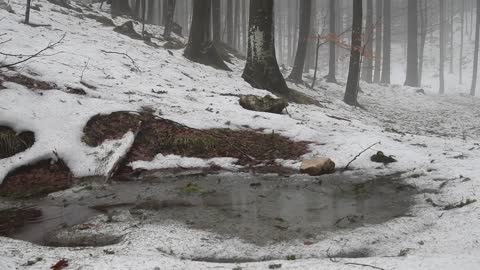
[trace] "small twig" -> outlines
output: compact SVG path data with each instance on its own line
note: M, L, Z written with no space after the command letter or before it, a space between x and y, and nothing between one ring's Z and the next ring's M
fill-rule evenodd
M85 64L83 69L81 73L80 81L83 81L84 73L88 67L88 66L90 59L90 57L86 62L85 60Z
M356 266L369 267L375 269L382 270L386 270L386 269L371 265L358 263L347 263L349 262L343 264L348 265L352 265Z
M53 48L57 45L61 43L64 39L66 35L66 33L64 33L61 38L57 41L53 43L51 43L46 47L34 54L22 60L18 61L14 63L4 65L0 66L0 68L10 67L23 63L32 59L38 56L45 51Z
M369 150L376 145L380 144L382 142L377 142L373 144L367 148L363 150L358 154L343 168L342 172L346 171L352 163L364 153Z
M130 59L130 60L134 66L139 72L141 71L139 67L137 65L134 59L131 57L126 53L110 51L101 50L101 52L108 54L116 54L123 55Z
M331 118L344 121L351 122L351 120L344 118L331 115L327 115L329 114L325 115L330 118Z

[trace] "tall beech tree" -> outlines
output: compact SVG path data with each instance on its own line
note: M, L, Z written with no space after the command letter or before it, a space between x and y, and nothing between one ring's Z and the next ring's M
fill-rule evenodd
M471 96L475 96L476 92L477 79L478 73L478 63L479 53L480 33L480 0L477 0L476 16L475 37L474 61L471 90L470 92Z
M308 41L308 37L310 33L311 20L312 8L312 0L301 0L300 3L299 15L300 20L299 35L296 54L292 71L288 79L294 82L299 83L303 82L302 76L304 68L307 52Z
M373 0L367 0L367 11L366 20L365 39L366 44L365 45L363 58L362 77L363 80L368 83L372 83L373 69L373 61L372 57L373 53L373 42L374 28L375 26L373 22Z
M408 37L407 62L406 77L405 86L419 87L419 80L418 57L418 9L417 0L408 0L408 23Z
M445 45L446 39L445 34L445 0L439 0L439 10L440 10L439 14L440 36L439 42L440 52L440 56L439 60L440 64L439 73L439 93L444 95L445 91L444 78L445 69L444 64L445 66Z
M298 102L302 102L298 94L289 89L278 66L275 49L273 21L273 0L255 0L250 2L247 59L242 77L255 88L264 89L289 100Z
M383 8L383 0L376 0L376 18L375 41L375 64L374 77L373 82L375 83L379 83L380 81L381 75L382 53L382 30L383 22L382 24Z
M384 24L383 29L383 57L381 83L390 84L391 60L391 0L383 0L383 20Z
M190 34L188 43L184 52L184 56L192 61L211 66L216 68L230 71L229 67L224 62L213 43L210 32L211 24L210 25L211 17L211 0L193 0L193 13Z
M336 76L336 59L337 61L336 52L336 27L337 29L336 22L337 18L336 17L336 0L329 0L329 71L326 77L326 81L332 83L337 83ZM316 57L318 62L318 54ZM317 49L317 55L318 53L318 47ZM316 63L316 67L317 65L319 63Z
M354 0L353 5L352 40L349 70L345 94L344 98L344 102L352 106L358 106L358 99L359 82L361 61L362 45L362 31L363 9L363 0Z

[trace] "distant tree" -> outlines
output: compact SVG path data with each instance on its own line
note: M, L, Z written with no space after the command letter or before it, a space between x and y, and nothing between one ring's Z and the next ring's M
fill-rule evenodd
M167 15L166 22L164 30L164 37L166 38L170 38L174 21L174 15L176 3L176 0L166 0L167 2Z
M124 15L130 15L131 13L130 5L128 0L112 0L111 7L111 13L113 17Z
M212 21L213 41L216 46L221 43L221 4L220 0L212 0Z
M26 10L25 17L25 24L29 24L30 22L30 16L31 4L31 0L27 0Z
M363 4L363 0L354 0L353 3L353 11L352 34L352 39L350 61L349 70L346 89L344 98L344 102L352 106L357 106L358 102L357 98L358 96L360 71L362 47L362 36Z
M380 81L381 76L382 50L382 29L383 23L382 25L383 7L383 0L376 0L376 19L375 42L375 64L374 77L373 82L375 83L379 83Z
M329 72L327 76L326 77L326 81L331 83L335 83L337 82L336 77L336 39L335 41L336 33L336 0L329 0L329 37Z
M465 16L465 0L462 0L461 11L461 31L460 29L461 36L460 47L459 66L459 84L462 84L463 80L463 58L464 40L464 36Z
M420 19L420 39L419 60L419 76L418 74L419 80L419 84L421 84L423 75L423 71L424 55L425 48L427 35L428 15L428 1L426 0L421 0L417 3L419 3Z
M372 57L373 53L373 36L375 24L373 22L373 0L367 0L367 12L366 21L365 40L366 44L365 44L363 61L362 74L362 79L368 83L372 83L373 69L373 61Z
M445 34L445 0L439 0L440 10L439 14L440 36L439 42L440 52L440 56L439 60L440 64L439 72L440 86L439 92L440 94L444 94L445 90L444 79L444 73L445 51L445 41L446 43Z
M475 39L474 60L474 66L473 70L472 83L471 90L470 92L471 96L475 96L476 92L476 88L478 71L478 63L479 53L480 33L480 0L477 0L476 17L477 18L475 30Z
M250 2L247 58L246 65L242 77L255 88L264 89L283 97L289 99L291 98L291 92L286 83L278 66L275 51L273 25L273 0L254 0Z
M299 83L303 82L302 76L304 68L306 58L308 42L308 36L310 32L312 8L312 0L301 0L300 3L300 7L299 11L300 15L300 20L299 35L296 54L292 71L288 79L294 82Z
M382 71L381 82L386 84L390 84L391 60L391 0L383 0L383 18L384 24L383 31L384 29L383 36L383 58Z
M408 37L407 62L406 79L405 84L406 86L417 87L419 86L419 81L418 74L419 76L418 67L418 23L417 0L408 0L408 9L407 13L408 19Z
M217 50L212 41L210 32L211 10L211 0L193 0L193 13L190 34L187 46L184 52L184 56L189 59L196 62L212 66L219 69L230 70L218 53Z
M233 6L233 1L235 0L226 0L226 9L227 7L226 16L226 33L227 43L230 47L234 47L234 25Z

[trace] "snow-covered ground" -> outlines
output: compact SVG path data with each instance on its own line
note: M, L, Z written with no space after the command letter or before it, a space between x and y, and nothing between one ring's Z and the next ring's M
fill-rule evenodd
M7 89L0 90L0 124L14 127L17 131L30 130L36 133L36 144L28 151L0 161L0 180L13 169L24 164L58 154L77 177L107 173L110 165L132 141L132 133L128 134L121 140L92 149L81 142L82 130L89 118L97 114L123 110L136 111L148 106L162 116L195 128L213 128L218 127L241 128L246 125L254 129L261 128L299 140L311 141L310 152L305 158L317 156L330 156L341 169L359 152L376 142L380 144L353 163L354 171L349 173L359 175L387 174L404 170L408 182L422 190L440 190L418 195L410 217L400 217L383 224L325 234L320 241L307 246L301 241L257 248L238 239L219 241L211 233L193 230L181 224L173 223L162 226L142 225L131 231L122 243L110 247L116 254L106 255L103 248L47 248L0 237L0 269L46 269L62 258L68 258L71 269L266 269L273 263L282 264L282 269L368 269L357 264L366 264L388 269L478 269L480 265L480 211L477 203L456 210L444 211L426 202L427 197L440 206L480 197L480 100L462 95L448 88L445 96L434 95L434 86L424 95L411 88L362 84L360 102L367 109L353 108L342 103L344 86L321 83L313 90L295 85L290 85L317 98L324 107L291 104L289 114L277 115L242 110L234 94L249 94L264 95L268 92L253 88L241 79L243 63L236 60L232 73L221 71L188 61L182 55L183 51L157 48L119 34L91 19L82 18L81 14L53 5L46 1L39 1L41 11L32 10L31 22L52 25L45 27L31 27L21 23L25 1L11 0L11 4L17 15L0 10L0 41L12 40L0 45L0 52L25 55L37 51L66 34L62 43L42 56L17 66L15 72L56 84L58 89L39 93L13 83L3 83ZM238 265L189 261L188 258L214 256L259 258L263 257L284 258L286 254L295 254L298 260L249 263ZM150 169L189 163L183 158L158 156L153 162L134 165ZM387 167L374 165L368 158L377 149L396 156L399 162ZM368 249L372 256L366 258L332 260L328 254ZM88 95L82 96L67 94L66 87L82 88ZM149 26L147 30L159 36L162 28ZM44 259L30 267L24 265L37 257ZM5 57L3 63L15 62L16 58ZM159 246L177 256L158 251ZM82 80L95 87L91 89L81 84ZM117 18L117 26L126 20ZM160 46L164 43L153 38Z

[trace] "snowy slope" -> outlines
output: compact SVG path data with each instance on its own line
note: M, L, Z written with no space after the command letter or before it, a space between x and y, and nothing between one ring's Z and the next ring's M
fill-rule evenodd
M217 255L260 257L267 254L277 258L294 253L303 259L282 262L282 269L343 269L358 269L359 266L343 264L347 262L376 265L386 269L477 269L480 264L480 214L477 203L458 210L442 211L424 202L427 197L441 205L479 197L480 179L480 103L478 99L456 95L442 96L418 94L411 88L362 85L363 92L359 101L367 110L349 107L341 101L343 86L321 83L313 91L296 85L291 86L312 95L322 103L323 107L298 105L288 107L289 115L271 115L243 110L238 104L237 94L265 95L266 91L254 89L241 79L242 61L236 61L232 72L225 72L191 62L182 57L182 51L167 51L121 35L91 19L82 19L80 14L39 0L41 12L33 11L32 22L52 25L48 27L30 27L21 23L25 1L11 0L14 15L0 9L0 39L12 41L0 45L0 52L31 54L66 34L64 41L45 55L18 66L17 72L56 84L58 89L39 94L13 83L3 84L7 89L0 90L0 124L12 125L17 130L33 130L37 136L37 142L30 150L0 162L0 179L14 167L58 153L77 177L104 173L115 156L131 143L132 135L128 133L122 140L91 149L81 142L81 132L88 119L96 114L122 110L135 111L148 106L164 117L197 128L227 127L240 128L245 125L276 132L296 140L312 141L310 157L319 155L331 157L340 169L363 149L376 142L382 143L373 150L382 150L397 157L399 162L388 167L378 167L369 161L370 151L353 164L355 174L386 174L398 171L407 171L406 176L421 175L407 181L423 189L437 188L442 183L434 179L451 179L439 194L419 195L411 217L398 218L384 224L326 235L323 241L307 246L302 243L293 243L261 248L234 239L223 242L204 243L203 238L214 238L210 233L197 231L175 223L161 228L143 225L129 235L127 240L113 247L117 254L106 257L102 248L82 249L50 249L0 237L0 269L28 268L20 265L40 255L45 260L27 269L45 269L63 257L71 259L71 269L210 269L233 269L235 265L192 262L161 254L153 247L159 242L185 257ZM338 252L344 249L359 249L366 246L373 251L373 258L349 259L333 262L327 258L327 252ZM151 163L138 165L149 169L184 163L182 159L159 156ZM242 269L266 269L271 262L242 264ZM87 96L78 96L66 93L68 85L87 91ZM148 31L159 37L162 28L147 26ZM410 249L406 257L393 257L406 249ZM82 79L97 89L91 89L79 83ZM12 63L16 58L7 57L3 62ZM129 56L107 53L101 51L125 53ZM346 118L351 121L339 120L330 116ZM126 19L118 18L116 24L121 24ZM465 159L454 158L463 154ZM164 42L152 39L160 45Z

